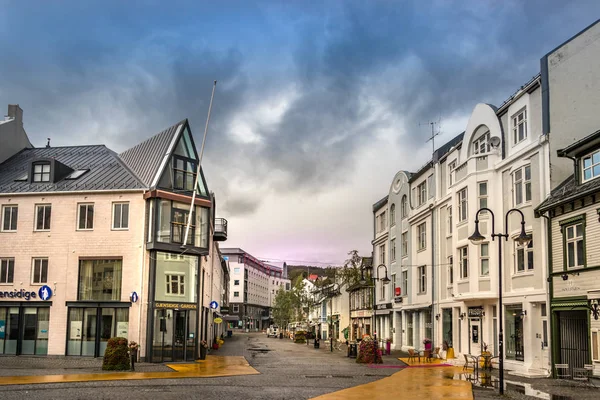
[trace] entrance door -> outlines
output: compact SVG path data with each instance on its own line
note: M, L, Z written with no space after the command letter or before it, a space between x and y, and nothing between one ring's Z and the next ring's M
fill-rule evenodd
M590 364L590 356L588 338L589 333L588 324L588 317L586 311L560 311L558 315L559 347L559 355L560 363L567 363L571 369L571 374L573 368L583 368L584 364Z
M174 334L173 341L173 361L181 361L185 360L185 351L187 332L187 324L186 317L187 311L179 310L174 310L174 316L173 321L174 325L173 334Z
M547 313L547 308L546 303L541 303L541 321L542 325L541 344L541 366L545 369L550 370L549 354L548 339L549 333L549 329Z
M480 318L469 318L469 353L474 355L478 355L481 353L482 335L483 334L482 329L482 322Z
M188 360L194 360L196 356L196 310L156 309L154 315L153 349L152 354L152 362L172 362Z

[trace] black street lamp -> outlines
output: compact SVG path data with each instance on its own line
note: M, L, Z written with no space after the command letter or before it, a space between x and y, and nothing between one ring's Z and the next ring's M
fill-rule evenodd
M508 210L505 216L505 227L506 233L495 233L495 221L494 213L488 208L480 208L475 215L475 231L468 239L475 245L479 245L485 238L479 231L479 221L478 217L480 212L485 211L491 213L492 227L492 232L491 237L493 242L497 238L504 238L507 242L509 237L508 230L508 217L513 211L518 212L521 216L521 234L514 240L521 246L526 247L531 240L531 236L527 235L525 231L525 221L524 214L518 209L512 209ZM498 239L498 273L499 291L498 295L499 301L499 354L499 391L502 396L504 393L504 365L503 320L502 285L502 241Z
M372 307L373 311L372 318L372 329L375 345L377 348L377 339L376 334L375 327L376 299L376 294L375 281L381 281L385 285L389 284L390 280L388 277L388 272L387 268L385 264L379 264L375 269L375 278L371 277L373 280L373 288ZM364 275L364 269L372 270L373 266L367 266L361 270L361 278L360 283L363 285L367 283L367 280ZM379 278L378 270L382 267L385 269L385 275L383 278Z

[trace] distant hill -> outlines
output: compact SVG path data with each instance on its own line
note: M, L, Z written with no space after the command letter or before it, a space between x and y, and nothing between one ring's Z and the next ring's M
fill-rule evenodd
M333 276L333 268L329 267L323 267L300 265L288 265L288 278L293 282L297 276L302 275L306 278L310 275L316 275L320 277L324 277Z

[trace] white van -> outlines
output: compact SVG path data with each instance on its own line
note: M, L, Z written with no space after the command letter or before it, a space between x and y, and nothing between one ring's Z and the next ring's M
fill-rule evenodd
M274 325L271 325L267 330L267 337L272 337L270 336L277 337L279 334L279 330L278 326Z

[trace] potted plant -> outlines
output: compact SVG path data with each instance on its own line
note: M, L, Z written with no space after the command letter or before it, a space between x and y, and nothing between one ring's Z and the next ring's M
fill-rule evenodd
M207 341L203 340L200 343L200 360L205 360L206 358L208 347Z
M454 358L454 352L452 344L450 344L446 339L443 343L443 349L446 353L446 359L450 358Z

